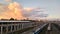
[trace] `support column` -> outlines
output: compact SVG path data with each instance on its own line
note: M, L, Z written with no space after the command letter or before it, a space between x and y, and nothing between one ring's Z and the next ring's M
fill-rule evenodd
M11 33L12 31L12 24L11 26Z
M21 24L19 24L19 30L21 30Z
M3 26L1 26L1 34L3 34Z
M19 30L19 23L17 26L17 30Z
M14 31L16 31L16 25L14 25Z
M6 26L6 34L8 33L8 26Z
M23 24L21 24L22 26L22 30L23 28Z
M20 24L20 29L22 29L22 24Z

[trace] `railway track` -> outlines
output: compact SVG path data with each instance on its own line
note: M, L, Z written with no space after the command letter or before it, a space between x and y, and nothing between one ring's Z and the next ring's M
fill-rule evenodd
M35 34L60 34L60 29L59 29L60 28L59 25L55 23L49 23L48 27L45 26L44 29L38 30L41 31L41 32ZM42 30L42 31L41 31Z

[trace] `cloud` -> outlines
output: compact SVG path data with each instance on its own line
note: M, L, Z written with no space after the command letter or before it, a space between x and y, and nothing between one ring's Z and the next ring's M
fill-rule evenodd
M28 17L42 17L40 18L44 17L47 17L48 15L46 11L41 9L42 8L36 7L38 8L25 8L25 9L27 13L23 16ZM29 9L29 10L28 11L28 9Z
M34 8L28 7L29 8L24 8L25 10L29 12L33 10L41 11L40 10L40 8L36 7L38 8Z
M29 12L33 10L35 8L25 8L23 9Z
M23 19L24 18L22 13L23 9L21 5L18 4L20 3L15 2L11 3L6 7L4 8L8 8L3 12L2 13L0 16L1 18L5 18L5 17L9 18L13 17L11 18L19 19Z
M45 14L46 14L45 11L44 11L40 8L39 7L35 8L27 7L29 8L23 8L22 5L16 2L12 2L14 3L9 3L8 5L3 7L3 9L5 9L0 15L0 19L3 18L9 19L10 18L20 19L24 19L29 17L30 18L41 17L42 13ZM10 1L11 0L9 0L9 1ZM43 16L44 16L44 15L43 14Z
M6 0L4 1L10 2L12 0Z

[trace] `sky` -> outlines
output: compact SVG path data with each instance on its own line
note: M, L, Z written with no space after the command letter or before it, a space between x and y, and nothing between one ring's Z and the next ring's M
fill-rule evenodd
M48 16L47 18L60 18L60 0L14 0L8 1L0 0L0 3L4 4L8 4L12 2L17 2L23 7L21 8L29 9L33 9L31 10L38 8L40 8L40 10L49 15ZM30 14L33 13L31 14L36 14L36 12L30 12ZM0 12L1 12L1 11L0 10ZM29 17L30 17L30 16L29 15ZM33 16L33 18L34 18L34 17Z

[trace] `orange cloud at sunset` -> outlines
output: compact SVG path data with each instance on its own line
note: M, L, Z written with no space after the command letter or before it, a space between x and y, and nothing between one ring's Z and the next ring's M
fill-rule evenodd
M10 3L6 8L8 9L0 15L0 18L8 18L6 19L10 18L21 19L26 18L22 16L24 15L22 14L23 10L21 9L23 9L21 5L20 5L16 2L12 2L14 3Z
M29 8L25 8L23 9L29 12L31 12L33 10L41 11L39 10L42 8L38 7L33 8L31 7L27 7Z
M44 16L46 14L44 13L45 11L41 10L40 7L35 7L34 9L33 7L26 7L24 8L24 7L22 7L22 5L20 3L17 3L17 2L12 2L12 3L10 2L8 5L4 5L3 7L0 8L0 9L2 9L2 10L0 10L2 12L0 13L0 19L10 19L10 18L18 19L19 20L19 19L26 19L26 18L35 19L36 17L41 17L42 16L42 17L46 17ZM40 13L41 13L41 16ZM1 5L2 6L2 5ZM43 16L42 15L43 15Z
M8 2L12 0L4 0Z
M29 12L35 8L24 8L25 10Z

